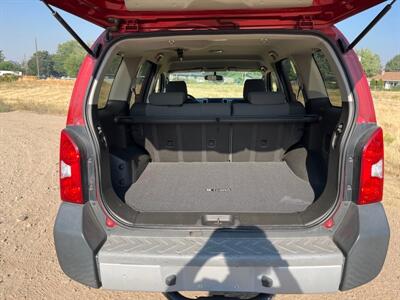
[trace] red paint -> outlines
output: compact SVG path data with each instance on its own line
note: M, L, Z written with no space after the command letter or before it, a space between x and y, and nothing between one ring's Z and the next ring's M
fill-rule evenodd
M358 112L356 122L361 124L362 123L376 123L376 117L371 93L367 78L364 72L357 55L352 49L344 55L344 59L348 68L351 78L354 84L354 91L358 98Z
M90 81L93 75L97 60L88 54L83 61L83 62L78 73L72 93L68 112L66 125L81 126L85 125L84 116L84 111L85 103L87 92L89 88ZM92 49L105 45L105 32L100 35L94 44L93 43Z
M89 85L91 77L92 77L96 61L96 60L89 55L87 55L84 60L81 66L76 79L70 102L67 118L67 125L83 126L85 124L83 114L86 95Z
M116 226L116 224L112 219L107 216L106 218L106 222L105 223L107 227L112 228Z
M331 229L335 224L335 223L332 217L330 218L324 222L323 226L327 229Z
M167 29L223 28L223 27L233 23L241 28L299 28L299 22L312 20L314 28L330 26L340 21L385 1L383 0L313 0L313 4L308 7L279 8L271 9L236 9L196 11L185 11L183 15L181 11L147 11L143 12L127 11L123 0L47 0L46 2L85 19L93 23L103 27L108 27L113 25L108 18L116 18L122 20L124 23L120 30L121 32L134 31L149 31ZM125 26L129 23L133 26ZM140 26L136 26L135 21Z

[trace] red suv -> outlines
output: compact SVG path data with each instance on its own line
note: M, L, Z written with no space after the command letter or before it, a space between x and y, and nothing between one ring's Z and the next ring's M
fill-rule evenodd
M333 24L383 1L291 0L282 1L230 0L177 1L101 0L45 0L46 4L62 24L79 40L89 53L80 70L71 99L66 128L61 133L60 160L60 184L62 203L55 223L54 236L59 264L69 277L90 287L134 291L159 291L170 299L186 299L180 291L208 291L213 298L254 293L256 299L265 299L277 293L322 293L348 290L369 282L380 272L385 259L389 238L389 228L382 203L384 150L382 130L377 125L368 82L353 48L357 40L350 44ZM105 31L89 49L54 10L52 5L104 27ZM389 3L380 17L391 7Z

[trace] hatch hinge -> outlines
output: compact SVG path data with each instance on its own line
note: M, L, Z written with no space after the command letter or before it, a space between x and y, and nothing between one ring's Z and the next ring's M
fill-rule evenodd
M300 29L314 29L314 21L311 16L302 16L302 18L298 20L297 24L297 28Z
M120 28L121 24L121 19L115 18L111 18L111 17L106 20L110 23L110 26L106 27L106 34L105 36L107 41L110 41L112 38L112 33L118 32Z
M117 18L108 18L107 20L111 25L106 28L107 31L110 32L115 32L119 31L121 23L121 20Z

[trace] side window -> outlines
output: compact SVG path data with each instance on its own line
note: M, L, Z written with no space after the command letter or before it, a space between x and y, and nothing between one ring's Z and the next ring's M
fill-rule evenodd
M327 94L329 98L331 105L337 107L342 107L342 102L341 95L337 79L331 68L329 63L326 57L321 50L319 50L315 52L314 51L313 56L314 60L320 72L322 78L324 82Z
M145 88L149 78L152 72L154 65L153 63L149 61L144 61L146 62L142 63L138 70L134 84L132 91L132 95L130 101L130 106L131 106L136 102L142 98L145 91Z
M285 77L286 81L288 84L289 89L293 96L293 98L305 105L305 100L301 84L301 82L297 74L293 61L289 59L285 59L281 61L281 67Z
M163 92L165 84L165 76L164 74L160 74L157 79L155 87L154 92L159 93Z
M279 81L275 72L269 72L267 76L267 80L268 90L272 92L280 92L281 88L280 87Z
M119 56L117 56L113 58L111 63L107 68L102 84L99 95L98 105L98 109L102 109L106 107L114 80L123 59Z

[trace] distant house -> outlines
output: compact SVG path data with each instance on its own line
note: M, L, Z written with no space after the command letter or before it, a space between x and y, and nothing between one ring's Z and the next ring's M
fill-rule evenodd
M14 71L12 71L0 70L0 77L3 76L8 76L6 75L11 76L9 75L21 77L22 76L22 72Z
M383 88L386 89L390 89L398 87L400 87L400 72L386 72L384 71L380 74L375 76L370 80L373 81L382 81L383 83Z

